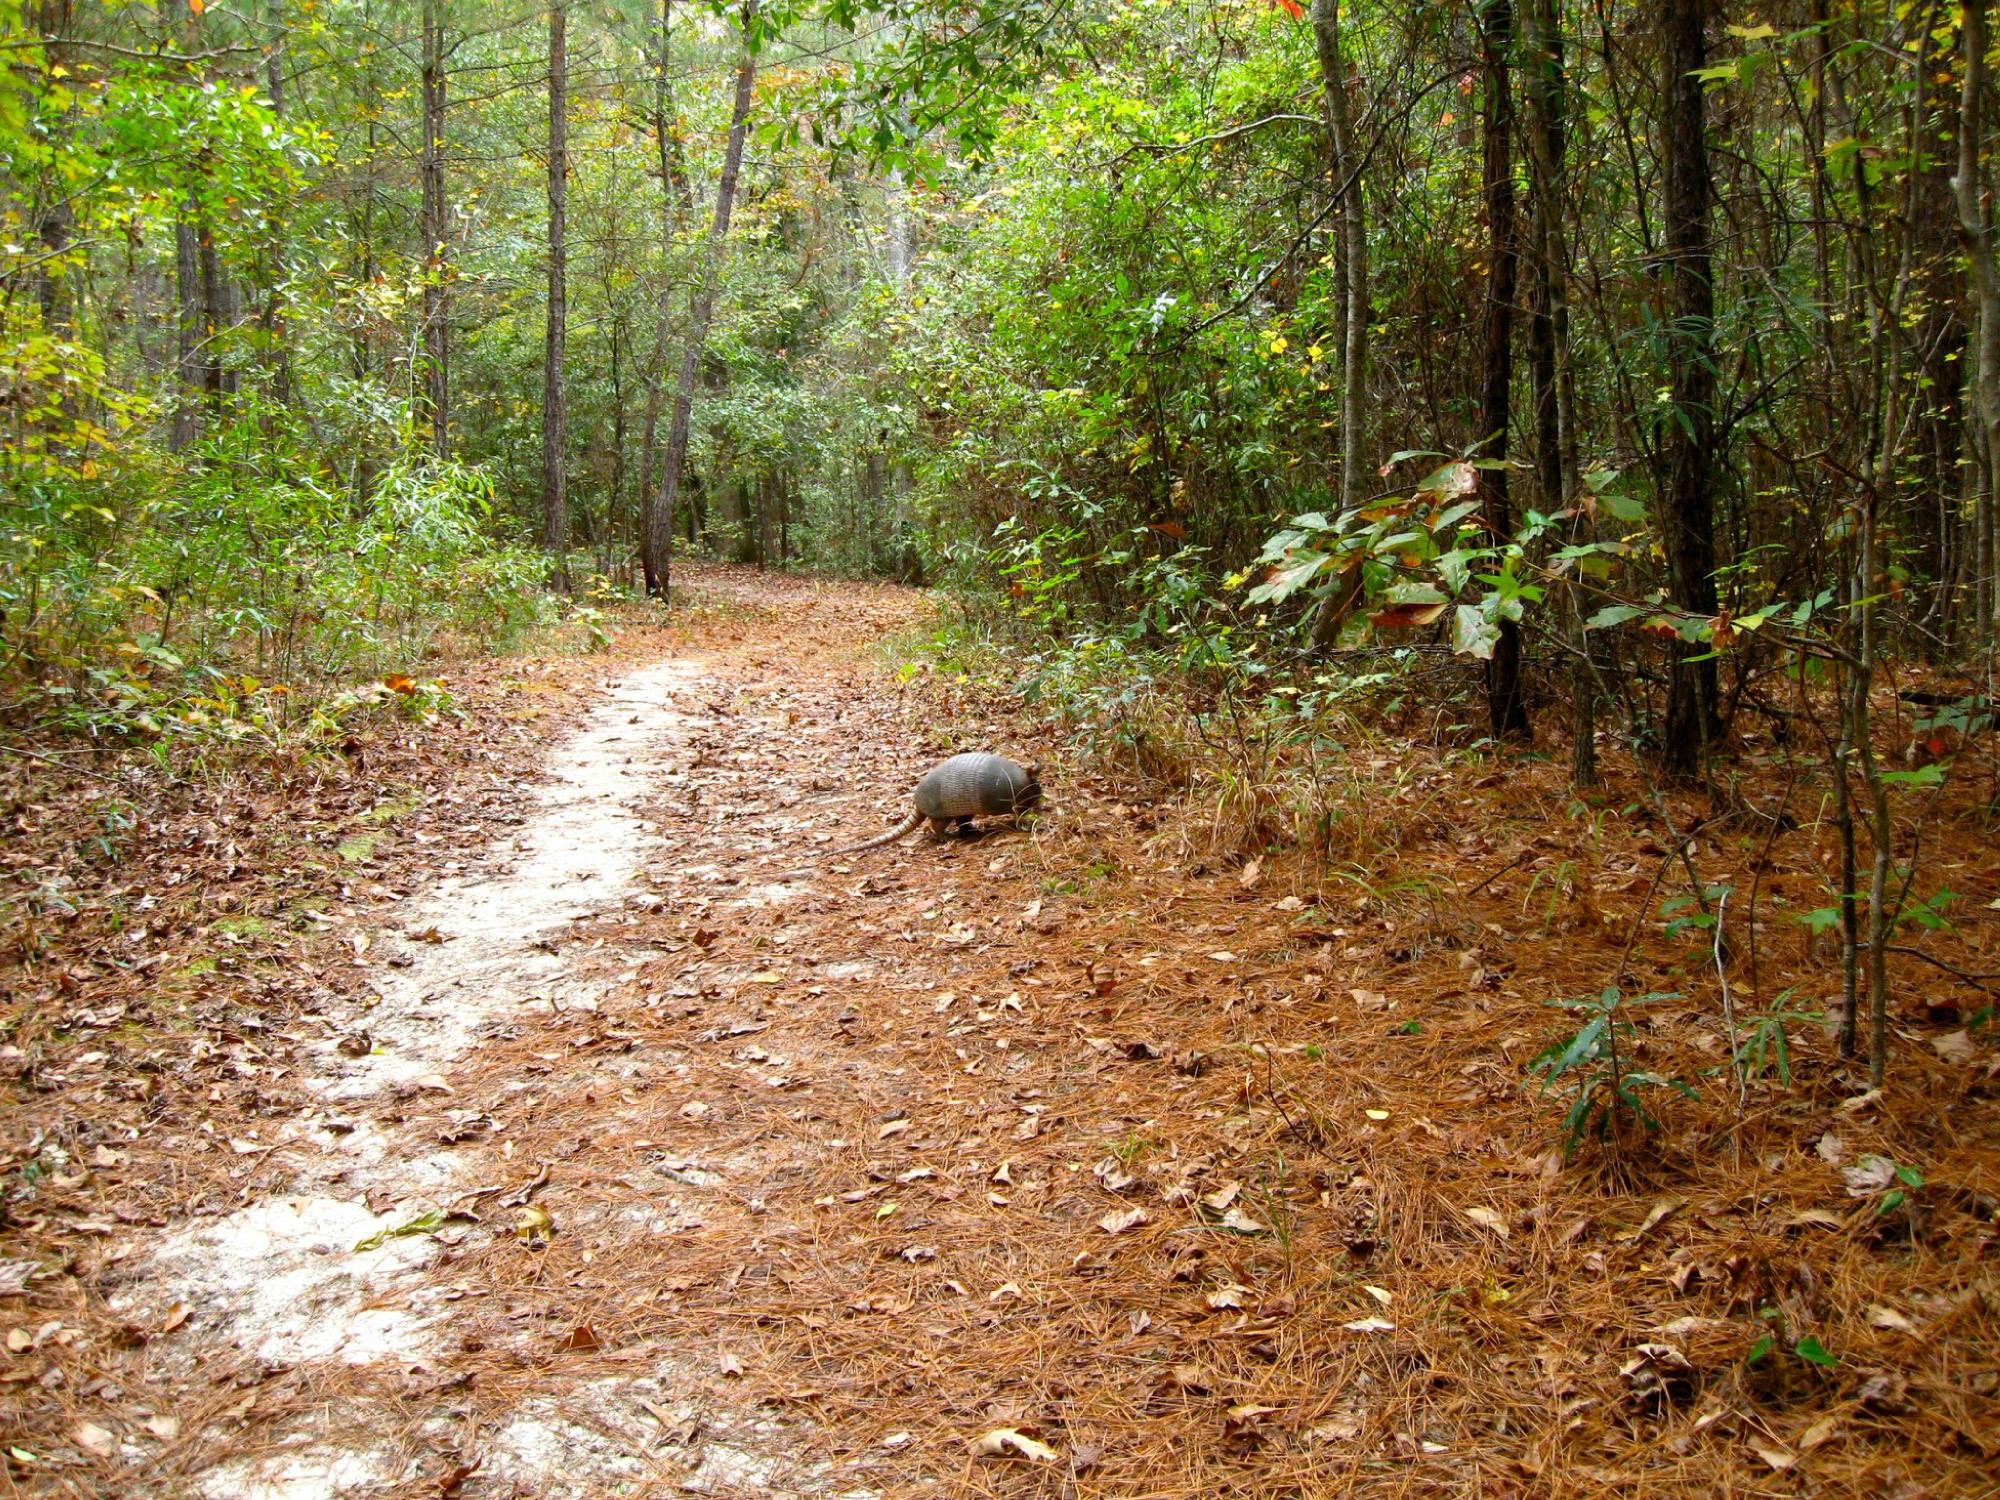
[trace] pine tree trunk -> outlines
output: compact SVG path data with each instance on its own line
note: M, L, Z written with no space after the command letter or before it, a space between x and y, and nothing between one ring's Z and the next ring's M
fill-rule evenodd
M1478 439L1482 458L1504 462L1508 458L1513 368L1513 333L1518 267L1513 151L1515 124L1510 72L1515 26L1511 0L1485 0L1480 17L1483 87L1484 193L1489 235L1488 266ZM1486 674L1489 726L1494 738L1526 738L1530 732L1522 688L1520 631L1516 621L1503 619ZM1499 467L1480 470L1481 516L1492 543L1504 547L1514 530L1507 468Z
M425 267L422 313L423 352L417 406L428 426L429 451L440 461L449 458L448 299L447 211L444 186L443 135L447 90L439 0L423 0L422 33L420 189L421 193L420 231Z
M1979 419L1985 436L1986 476L1974 521L1976 563L1974 573L1975 638L1980 652L1992 650L1995 619L1994 510L2000 491L2000 284L1979 161L1983 141L1988 19L1985 0L1976 0L1963 8L1962 40L1964 71L1959 124L1959 162L1955 183L1960 239L1968 264L1968 275L1980 316L1973 386Z
M1661 0L1661 131L1664 184L1665 257L1669 284L1669 376L1671 409L1663 443L1666 458L1665 515L1669 572L1674 604L1698 618L1714 617L1717 606L1712 502L1715 388L1712 358L1714 303L1711 215L1712 189L1708 157L1704 84L1695 74L1705 66L1708 0ZM1695 778L1706 746L1719 728L1716 664L1706 643L1673 641L1662 751L1665 770L1677 779Z
M1340 468L1339 506L1344 511L1359 502L1369 318L1366 202L1361 173L1362 163L1353 138L1345 65L1341 54L1339 0L1312 0L1311 18L1331 144L1331 177L1336 200L1334 237L1339 287L1339 329L1341 336L1342 388L1339 416ZM1319 649L1331 644L1359 596L1359 570L1350 581L1335 585L1322 599L1312 623L1312 640Z
M1591 521L1579 503L1582 488L1576 424L1564 186L1567 126L1564 52L1555 0L1528 0L1523 19L1526 125L1537 285L1535 377L1537 464L1546 507L1571 512L1570 535L1577 541L1587 540ZM1598 779L1595 749L1598 683L1589 634L1584 628L1583 591L1573 583L1563 590L1561 630L1570 651L1571 783L1579 789L1594 786Z
M742 12L743 47L737 73L733 107L715 209L700 275L694 292L672 413L663 474L647 518L645 557L649 592L664 601L669 597L673 524L691 433L692 407L708 330L719 292L723 254L740 174L755 75L755 55L751 49L757 0L745 0Z
M543 433L543 547L555 556L554 577L558 587L569 588L565 557L568 533L566 505L566 387L565 383L566 305L567 56L565 36L567 0L552 0L549 16L549 97L547 187L548 213L548 296L545 341Z
M191 217L191 205L175 223L176 379L177 388L169 444L176 452L188 447L200 435L198 394L203 386L199 361L202 344L201 323L201 277L197 229Z

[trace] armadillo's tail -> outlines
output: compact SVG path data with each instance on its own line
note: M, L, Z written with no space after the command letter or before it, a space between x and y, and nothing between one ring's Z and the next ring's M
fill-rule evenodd
M914 807L904 820L890 830L868 840L826 851L821 858L835 857L869 850L891 843L902 838L917 828L923 820L923 814Z

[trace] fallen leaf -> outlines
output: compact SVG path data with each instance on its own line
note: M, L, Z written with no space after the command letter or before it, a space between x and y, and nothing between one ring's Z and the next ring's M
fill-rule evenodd
M176 1302L168 1311L162 1322L159 1330L161 1334L171 1333L186 1323L190 1314L190 1307L184 1302Z
M1362 1290L1384 1307L1391 1306L1393 1299L1393 1294L1388 1290L1378 1286L1363 1284Z
M1644 1221L1635 1229L1618 1236L1621 1241L1631 1242L1642 1239L1663 1221L1685 1204L1685 1198L1661 1198L1653 1204Z
M1212 1211L1219 1214L1225 1212L1235 1201L1241 1192L1241 1183L1233 1180L1204 1195L1199 1200L1202 1205Z
M1827 1130L1821 1134L1815 1146L1815 1153L1828 1164L1838 1165L1845 1160L1846 1150L1844 1141L1833 1130Z
M1004 1458L1017 1457L1039 1462L1052 1462L1059 1456L1052 1448L1011 1428L997 1428L983 1434L970 1443L972 1450L977 1456Z
M1239 1205L1231 1208L1221 1220L1221 1226L1239 1234L1256 1235L1267 1233L1270 1227L1245 1212Z
M911 1128L912 1122L907 1119L897 1119L889 1122L881 1127L878 1132L878 1140L886 1140L905 1133Z
M1377 1333L1393 1331L1396 1325L1391 1321L1378 1317L1371 1317L1345 1323L1341 1326L1346 1330L1359 1333Z
M146 1430L161 1441L170 1442L178 1437L180 1430L180 1422L178 1418L166 1415L153 1415L145 1423Z
M1886 1157L1872 1153L1863 1155L1856 1165L1841 1170L1849 1197L1867 1198L1885 1190L1896 1180L1895 1163Z
M1243 1308L1255 1295L1252 1289L1239 1283L1232 1283L1211 1290L1205 1297L1206 1304L1213 1310L1231 1310Z
M1474 1223L1495 1233L1503 1240L1509 1240L1511 1233L1508 1222L1505 1216L1492 1209L1474 1206L1463 1210L1466 1217Z
M116 1438L106 1429L93 1423L85 1422L76 1429L74 1436L79 1445L101 1458L110 1458L116 1454L118 1446Z
M1866 1309L1866 1317L1869 1324L1877 1328L1904 1333L1914 1336L1918 1333L1917 1326L1906 1316L1884 1305L1872 1304Z
M1143 1208L1135 1207L1123 1212L1115 1212L1107 1215L1098 1221L1099 1227L1107 1233L1115 1235L1150 1222L1150 1216Z
M1753 1442L1750 1447L1773 1471L1784 1472L1791 1470L1798 1462L1797 1455L1773 1445L1761 1445Z
M1829 1414L1821 1417L1807 1428L1797 1440L1797 1446L1802 1450L1810 1452L1825 1444L1838 1430L1840 1419L1837 1414Z
M1961 1029L1933 1038L1931 1042L1932 1047L1940 1059L1948 1063L1959 1064L1972 1062L1977 1056L1977 1050L1966 1029Z
M579 1324L572 1328L562 1343L562 1347L574 1350L594 1350L602 1347L601 1340L592 1327L586 1324Z
M1245 862L1239 874L1239 884L1243 890L1252 890L1259 884L1262 874L1262 864L1259 859L1253 858Z

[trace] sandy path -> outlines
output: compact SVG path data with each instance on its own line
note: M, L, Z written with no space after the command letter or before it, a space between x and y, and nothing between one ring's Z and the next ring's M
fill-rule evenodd
M661 904L643 891L642 871L657 857L673 880L690 855L684 838L667 846L646 808L699 761L699 731L732 689L711 662L676 658L632 672L605 693L584 724L550 751L540 792L519 831L487 850L482 865L406 903L359 942L378 964L372 1001L343 1035L312 1047L307 1087L322 1105L282 1128L272 1162L286 1168L283 1189L169 1236L130 1270L115 1305L138 1321L187 1319L171 1358L188 1379L209 1364L285 1377L288 1397L223 1412L226 1437L151 1456L133 1444L134 1482L241 1500L398 1494L452 1480L450 1494L593 1494L670 1484L676 1492L833 1493L817 1466L794 1463L780 1422L719 1416L687 1398L688 1375L671 1356L628 1378L536 1380L484 1424L456 1406L411 1411L410 1391L470 1384L451 1370L451 1334L464 1304L487 1290L452 1274L452 1264L472 1244L489 1244L532 1265L554 1223L535 1200L551 1171L523 1158L505 1131L522 1085L483 1066L495 1042L568 1016L599 1017L659 949L633 925L627 908ZM573 934L606 919L623 924L611 941L572 942ZM634 1229L657 1231L657 1216L643 1213ZM652 1456L663 1436L676 1438L671 1454ZM773 884L753 905L789 889Z

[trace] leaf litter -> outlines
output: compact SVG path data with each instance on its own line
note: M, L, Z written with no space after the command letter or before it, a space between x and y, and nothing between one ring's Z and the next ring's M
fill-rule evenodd
M129 1189L154 1156L145 1132L9 1134L17 1159L47 1162L34 1267L6 1306L31 1336L79 1285L104 1298L12 1356L16 1485L153 1494L577 1493L854 1494L1219 1493L1677 1493L1807 1475L1830 1492L1953 1484L1985 1472L1996 1368L1990 1232L1994 1107L1955 1042L1855 1109L1820 1090L1773 1096L1739 1138L1709 1097L1614 1169L1549 1162L1554 1122L1521 1078L1551 995L1593 993L1624 934L1520 946L1530 861L1449 916L1315 882L1287 855L1201 874L1176 813L1074 768L1040 830L893 848L800 877L802 856L887 823L930 760L988 744L1062 764L1000 697L921 679L891 694L864 652L923 613L914 595L713 571L710 600L663 641L685 666L676 724L608 816L637 852L624 875L591 874L560 925L488 971L411 867L305 925L306 982L226 1014L196 1097L229 1117L178 1197ZM319 1262L409 1257L364 1286L307 1288L276 1337L172 1288L173 1250L199 1225L290 1195ZM1842 1155L1907 1161L1922 1150L1936 1218L1918 1232L1852 1215ZM1473 818L1497 867L1561 812L1557 778L1526 770ZM90 1054L47 1033L37 1074L97 1088L127 1074ZM1835 1364L1746 1360L1774 1305ZM533 800L516 796L485 823L496 859L532 862ZM1623 847L1600 852L1594 910L1637 907ZM1451 835L1403 850L1404 875L1461 869ZM380 1352L313 1332L381 1314ZM1899 1417L1841 1422L1813 1406L1845 1400ZM78 1168L99 1146L138 1155L128 1168ZM391 992L422 963L436 963L401 1013ZM1950 1142L1924 1122L1942 1098L1956 1101ZM107 970L87 1008L130 1002ZM1807 946L1765 960L1811 976ZM515 1235L530 1205L559 1233ZM1639 962L1671 964L1671 944L1639 942ZM362 1256L357 1242L438 1217ZM362 1059L333 1046L359 1028L372 1039ZM1669 1017L1646 1045L1681 1041Z

